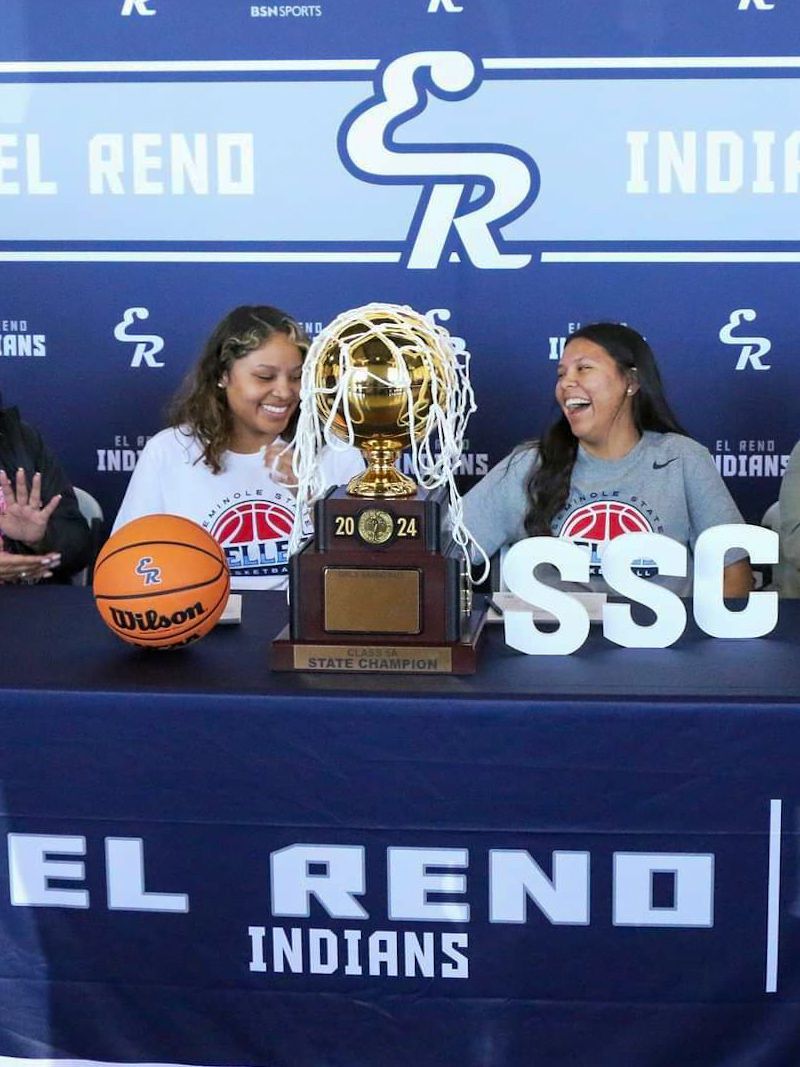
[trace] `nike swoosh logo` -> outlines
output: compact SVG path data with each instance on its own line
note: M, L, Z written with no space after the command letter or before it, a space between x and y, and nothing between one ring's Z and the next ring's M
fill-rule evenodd
M656 462L658 461L653 461L653 466L652 464L654 470L661 469L666 467L670 464L678 459L678 457L673 457L662 463Z

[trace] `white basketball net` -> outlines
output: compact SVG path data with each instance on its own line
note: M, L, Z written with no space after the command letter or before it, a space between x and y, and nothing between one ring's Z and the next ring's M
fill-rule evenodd
M405 410L408 422L411 475L425 490L447 485L449 498L449 522L453 539L461 548L469 569L472 550L482 561L484 570L478 582L488 575L488 558L464 525L462 501L455 482L469 416L477 409L469 377L470 354L461 344L457 352L448 331L407 306L376 302L340 314L315 338L304 361L301 383L301 409L294 442L293 468L298 482L296 518L289 542L289 554L296 552L303 540L303 516L311 505L325 490L317 457L324 445L340 451L356 443L349 407L348 390L354 374L363 384L365 367L352 363L351 352L372 338L379 339L393 358L383 373L369 372L369 376L380 384L407 391ZM410 345L427 366L432 400L424 420L415 420L412 381L402 352ZM339 374L335 386L327 389L317 383L317 363L332 343L338 347ZM332 430L335 419L343 420L348 433L347 441ZM317 408L317 397L325 395L329 414L323 421Z

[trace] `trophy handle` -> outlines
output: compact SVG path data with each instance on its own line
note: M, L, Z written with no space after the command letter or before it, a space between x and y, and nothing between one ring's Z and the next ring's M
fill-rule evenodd
M395 465L402 451L402 443L391 439L374 438L358 443L367 463L367 470L351 479L347 487L348 495L372 498L395 498L413 496L417 493L417 484L410 478L400 472Z

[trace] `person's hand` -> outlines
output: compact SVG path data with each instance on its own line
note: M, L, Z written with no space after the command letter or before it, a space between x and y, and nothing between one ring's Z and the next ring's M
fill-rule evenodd
M293 446L289 443L276 441L264 448L264 463L274 481L292 490L297 490L297 479L292 468Z
M11 482L5 471L0 470L0 492L4 496L5 509L0 515L0 533L9 539L33 546L39 544L44 537L49 519L61 500L61 495L57 494L45 506L41 502L41 473L35 473L29 490L24 470L20 468L16 472L15 483Z
M33 584L51 576L55 567L60 563L60 554L37 555L24 555L9 553L0 548L0 583L18 583Z

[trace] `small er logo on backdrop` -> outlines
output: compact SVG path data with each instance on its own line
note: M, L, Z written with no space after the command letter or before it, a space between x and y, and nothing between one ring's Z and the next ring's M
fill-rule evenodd
M162 336L154 334L144 334L128 333L129 328L134 325L136 320L146 320L150 314L149 310L144 307L132 307L125 310L122 320L114 327L114 336L116 340L128 344L136 344L130 366L136 368L144 364L149 367L164 367L164 362L155 359L156 354L162 351L165 343Z

